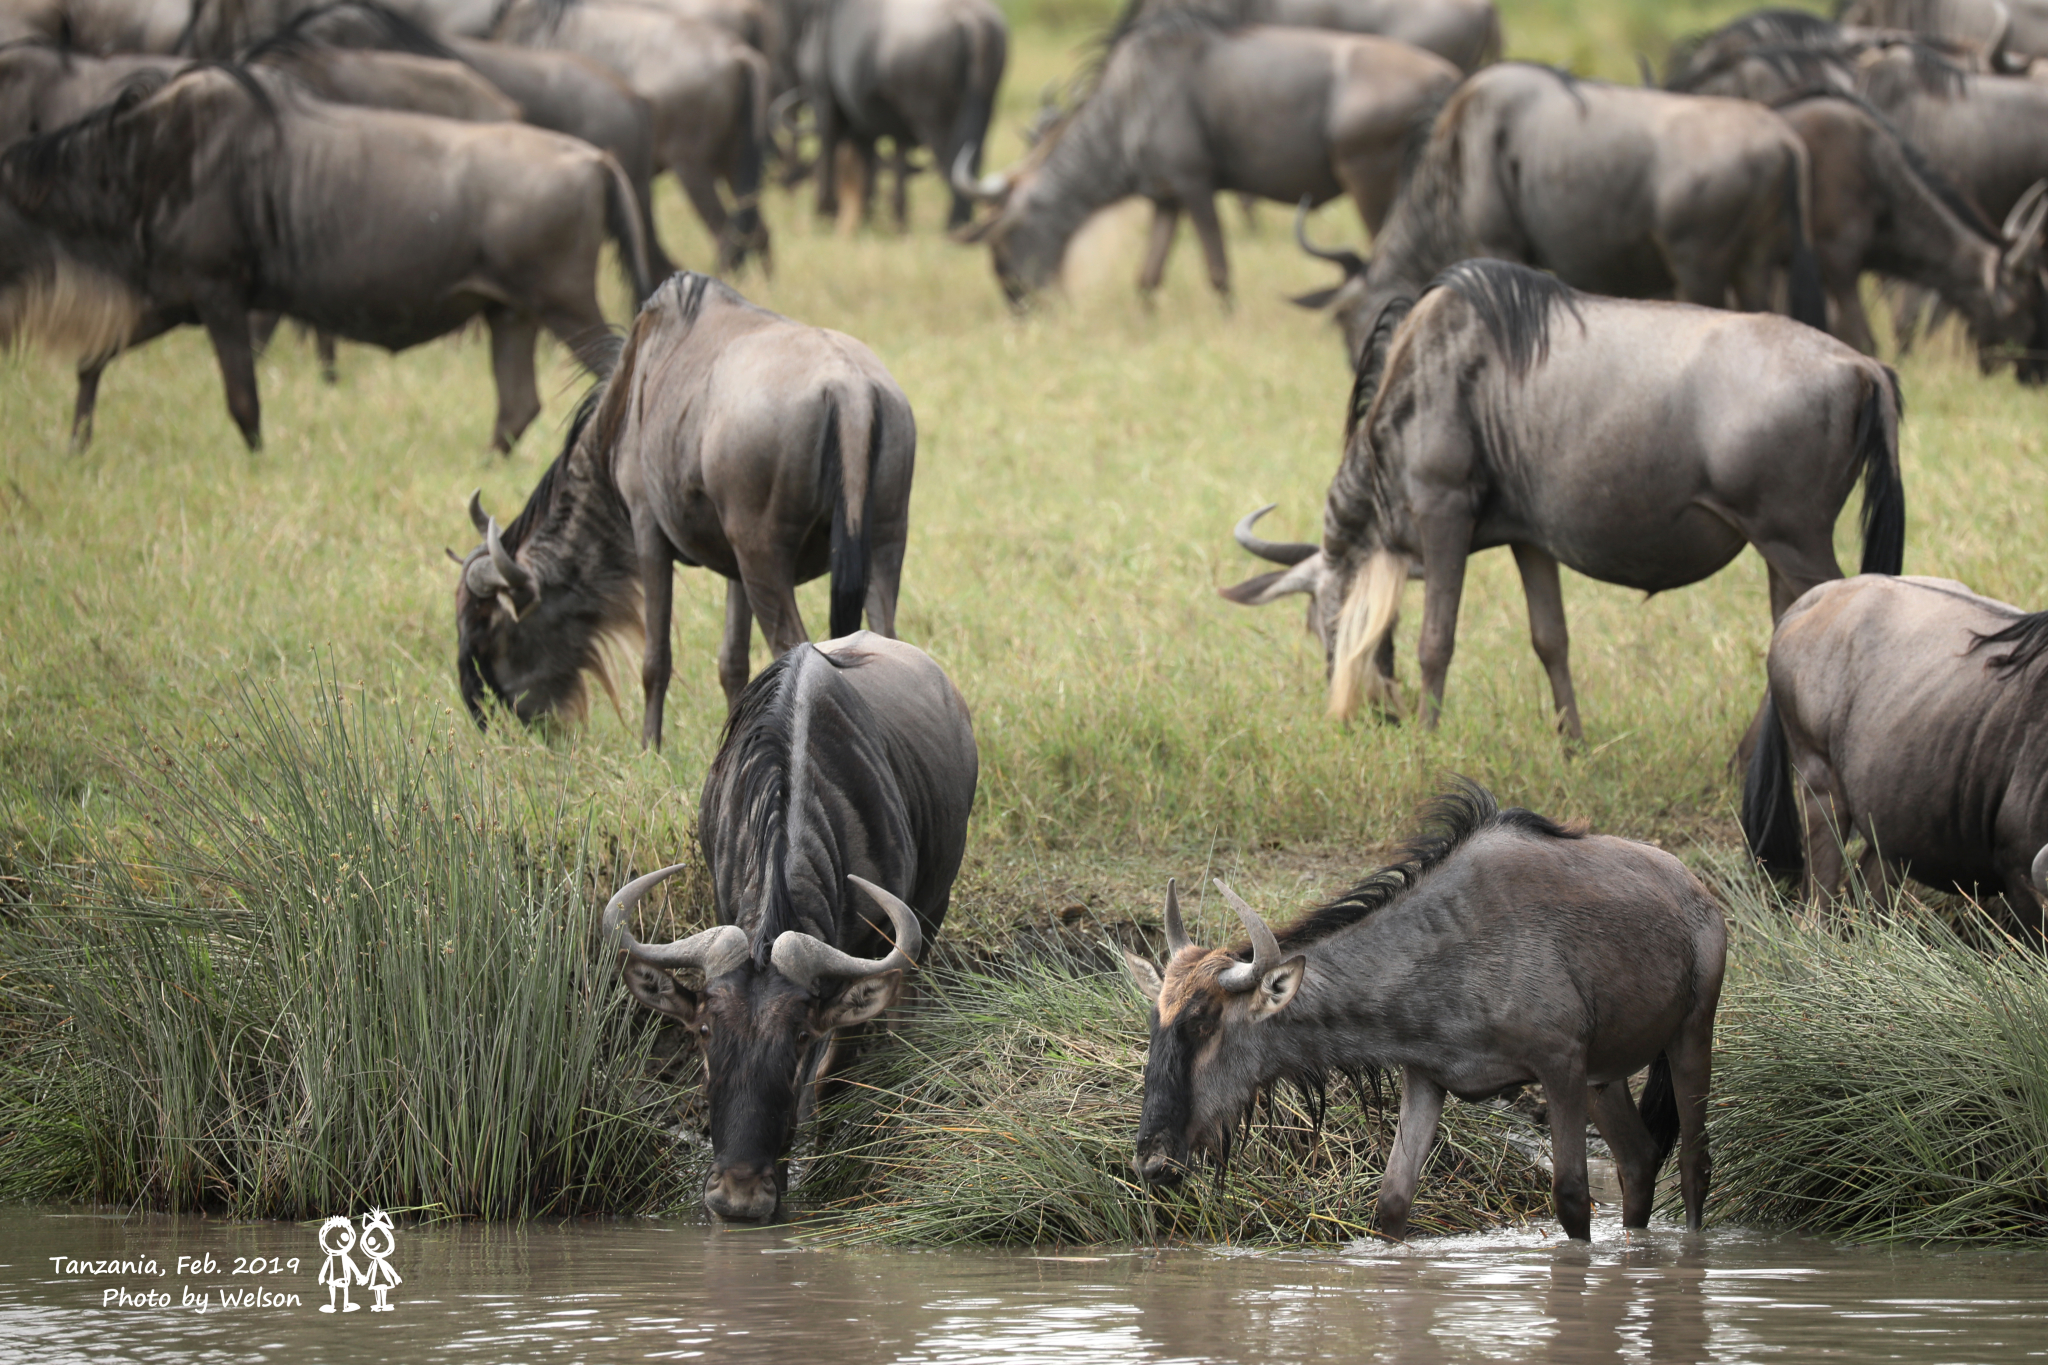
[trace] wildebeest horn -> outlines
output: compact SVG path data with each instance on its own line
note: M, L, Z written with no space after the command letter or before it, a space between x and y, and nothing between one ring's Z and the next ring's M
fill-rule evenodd
M1245 928L1253 949L1252 961L1228 969L1217 977L1217 984L1226 990L1235 993L1247 991L1256 986L1265 973L1279 963L1279 948L1275 937L1258 914L1219 879L1213 883L1238 915Z
M961 148L950 169L949 178L952 187L963 197L985 201L1001 200L1010 188L1010 177L1002 172L992 172L976 181L971 178L971 163L976 147L971 143Z
M1177 897L1177 881L1170 878L1166 896L1163 920L1169 961L1183 949L1191 945L1191 940L1185 930L1181 917Z
M521 610L534 599L537 594L532 574L513 557L503 546L499 528L494 518L489 518L486 530L486 544L494 569Z
M2044 896L2048 896L2048 845L2044 845L2037 854L2032 865L2032 875L2038 889L2040 889Z
M789 929L778 936L771 950L771 962L787 979L809 989L819 978L860 978L913 966L921 949L921 932L915 912L901 900L879 886L857 876L849 875L847 880L862 891L888 914L896 933L895 947L882 959L858 959L812 935Z
M734 925L721 925L664 945L646 945L634 938L627 923L630 912L649 889L682 869L684 864L677 864L636 878L618 890L608 904L602 919L601 934L607 940L616 938L620 946L633 960L652 966L671 968L698 967L708 982L740 965L749 956L746 932Z
M1244 516L1234 528L1234 537L1243 548L1261 558L1284 565L1293 566L1316 554L1319 547L1306 543L1284 543L1267 541L1257 536L1253 529L1257 522L1276 507L1278 503L1270 503Z
M479 488L473 491L468 507L469 515L477 534L485 535L490 519L481 504L481 490Z
M1304 195L1298 204L1294 227L1296 240L1301 249L1310 256L1339 265L1347 278L1363 275L1369 266L1366 260L1355 252L1347 249L1327 249L1318 247L1311 243L1306 234L1307 217L1312 205L1312 196Z
M2048 196L2048 179L2037 181L2026 190L2009 212L2002 229L2002 235L2008 244L2019 242L2032 235L2040 226L2044 214L2048 214L2048 206L2044 206L2044 196Z

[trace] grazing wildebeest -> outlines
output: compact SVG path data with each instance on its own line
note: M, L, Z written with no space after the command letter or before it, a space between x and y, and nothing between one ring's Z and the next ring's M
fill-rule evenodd
M1415 126L1458 81L1459 71L1443 59L1389 39L1278 27L1224 28L1199 16L1169 15L1132 28L1109 50L1094 88L1017 169L976 190L998 202L994 212L960 235L963 241L988 241L999 282L1014 303L1053 282L1070 238L1093 212L1134 194L1152 200L1155 215L1139 288L1148 294L1157 288L1182 210L1189 214L1203 247L1211 285L1228 295L1228 264L1213 195L1224 190L1291 203L1350 195L1368 227L1377 229L1399 182L1404 149Z
M1128 0L1111 32L1120 33L1146 20L1174 12L1197 12L1228 24L1254 24L1309 28L1374 35L1401 41L1443 57L1467 73L1499 59L1501 50L1500 20L1492 0Z
M1440 799L1401 858L1276 934L1220 881L1250 943L1206 950L1188 940L1171 886L1164 911L1169 957L1162 976L1145 960L1126 953L1130 972L1154 1007L1134 1170L1147 1182L1175 1179L1201 1149L1226 1159L1232 1132L1262 1088L1288 1081L1320 1091L1331 1077L1378 1068L1401 1070L1401 1115L1379 1194L1376 1225L1387 1237L1403 1237L1418 1178L1437 1130L1446 1093L1474 1101L1540 1081L1549 1109L1555 1210L1568 1238L1590 1238L1585 1142L1589 1114L1616 1157L1623 1187L1623 1226L1647 1226L1658 1172L1676 1137L1681 1139L1681 1186L1689 1229L1700 1229L1710 1169L1704 1128L1715 1016L1725 964L1726 930L1718 905L1676 857L1644 844L1569 830L1525 809L1500 810L1485 790L1467 783ZM1638 1108L1627 1078L1646 1066L1651 1070Z
M2014 917L2038 935L2045 902L2035 902L2028 882L2041 883L2048 846L2048 611L2027 614L1945 579L1866 576L1821 585L1803 595L1780 620L1770 645L1764 728L1745 782L1741 817L1750 846L1773 872L1803 874L1809 894L1832 898L1843 884L1846 843L1856 834L1868 841L1860 869L1875 890L1900 873L1938 888L2001 892Z
M753 254L768 262L771 242L758 206L768 134L769 71L765 57L723 28L646 6L590 0L515 0L504 11L491 37L525 46L574 52L618 74L652 110L654 164L673 172L705 225L719 243L719 269L736 270ZM730 208L718 192L721 179L733 197Z
M888 137L899 160L921 145L956 182L979 176L985 139L1007 56L1008 29L1001 11L989 0L835 0L814 19L800 45L798 65L805 96L814 114L819 135L817 207L822 216L838 213L837 149L843 142L857 150L863 166L860 217L868 217L877 174L876 141ZM955 228L969 220L974 200L955 183L948 221ZM898 174L893 209L899 229L908 219L903 176Z
M1861 66L1859 93L1878 109L1994 222L2003 218L2036 182L2048 177L2048 85L2024 77L1974 72L1943 63L1923 50L1889 49L1875 55Z
M665 945L641 945L629 931L628 916L641 894L677 868L642 876L619 891L604 914L604 939L619 942L626 983L637 1001L686 1025L703 1057L713 1153L703 1202L723 1219L773 1217L784 1189L783 1158L834 1061L836 1033L869 1021L889 1005L941 926L963 851L979 768L967 706L938 665L915 647L863 631L846 638L792 648L748 687L730 717L704 786L697 832L715 892L718 926ZM687 989L661 969L700 970L702 987ZM847 889L849 883L887 914L893 934Z
M1419 652L1427 723L1440 708L1469 554L1508 544L1526 588L1533 645L1548 674L1560 728L1580 736L1557 565L1652 594L1704 580L1752 544L1768 565L1773 620L1812 585L1841 576L1832 545L1835 519L1860 474L1865 482L1863 571L1898 572L1904 543L1904 498L1897 467L1898 390L1891 370L1818 331L1779 317L1583 295L1550 276L1505 262L1470 260L1445 271L1413 305L1390 304L1373 332L1351 396L1344 456L1327 498L1322 545L1269 545L1250 534L1255 512L1238 527L1245 548L1288 566L1221 591L1230 601L1259 606L1295 592L1311 594L1310 620L1330 660L1330 713L1349 718L1364 694L1392 703L1392 634L1410 561L1422 563L1426 599Z
M1488 68L1465 81L1440 112L1361 273L1346 261L1347 279L1337 290L1300 299L1307 307L1332 303L1354 365L1377 316L1394 298L1411 298L1442 270L1468 257L1492 257L1549 269L1579 289L1630 299L1674 296L1686 302L1760 310L1770 305L1776 272L1789 271L1791 314L1824 329L1827 311L1807 230L1808 157L1798 137L1772 112L1750 102L1584 82L1546 67L1509 63Z
M220 364L231 414L251 448L260 446L260 415L248 316L253 310L282 312L338 336L399 350L447 333L481 313L489 324L500 400L493 443L506 450L539 410L531 360L537 325L544 324L591 365L607 352L607 335L593 285L599 249L609 225L639 292L649 287L631 186L611 158L581 142L518 124L484 125L313 101L239 68L203 64L167 82L145 78L86 119L17 145L0 158L0 195L87 265L120 280L162 318L205 325Z
M1866 269L1933 290L1968 321L1987 372L2004 348L2048 337L2040 269L2044 221L2048 221L2048 182L2037 183L2032 194L2015 205L2002 229L1995 227L1877 113L1851 96L1828 94L1781 106L1779 112L1807 145L1812 172L1812 233L1834 334L1868 354L1875 350L1857 284Z
M636 319L614 371L587 398L558 459L543 476L522 512L502 533L473 498L470 513L485 541L467 559L457 589L458 675L465 704L481 726L486 692L523 720L582 710L586 671L610 685L602 659L606 637L640 630L645 641L643 743L659 747L670 666L670 616L674 563L706 567L728 579L726 627L717 667L729 703L736 706L749 677L751 624L757 616L774 657L807 639L794 586L830 571L830 635L857 631L863 609L876 632L893 635L916 443L914 419L903 393L871 350L844 334L798 324L747 302L727 286L701 275L679 274L657 290Z

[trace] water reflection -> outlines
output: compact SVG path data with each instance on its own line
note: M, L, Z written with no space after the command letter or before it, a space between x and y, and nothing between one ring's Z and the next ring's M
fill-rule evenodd
M1876 1252L1721 1229L1696 1238L1663 1226L1625 1237L1617 1223L1598 1224L1593 1247L1566 1245L1538 1230L1331 1251L1251 1254L1186 1248L1030 1256L1022 1253L814 1251L780 1233L653 1221L402 1229L393 1262L403 1277L390 1315L321 1316L315 1226L92 1217L0 1209L0 1360L436 1361L697 1359L798 1365L1085 1360L1090 1362L1383 1361L1419 1365L1488 1360L1688 1363L1821 1358L2001 1361L2048 1356L2048 1252ZM50 1264L51 1255L82 1262L156 1262L161 1274L81 1272ZM222 1308L221 1291L244 1294L258 1283L282 1303ZM108 1290L161 1295L168 1306L101 1306ZM238 1260L263 1266L262 1275L231 1274Z

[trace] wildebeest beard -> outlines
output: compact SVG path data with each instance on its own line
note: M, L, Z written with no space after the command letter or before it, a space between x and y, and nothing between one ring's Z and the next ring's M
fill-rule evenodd
M779 1194L781 1181L776 1168L790 1147L802 1116L801 1096L827 1057L809 1030L814 1002L810 993L771 968L762 970L749 963L708 985L699 1006L697 1039L705 1064L705 1088L714 1158L710 1184L732 1171L774 1179Z

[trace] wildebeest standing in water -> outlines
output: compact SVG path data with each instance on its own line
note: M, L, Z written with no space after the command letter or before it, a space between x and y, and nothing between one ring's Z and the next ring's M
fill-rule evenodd
M1987 373L2007 347L2048 341L2048 306L2041 280L2043 229L2048 220L2048 182L2041 182L2011 210L2002 229L1993 227L1970 201L1875 112L1852 97L1831 94L1806 98L1780 107L1779 113L1807 145L1812 169L1812 233L1834 334L1868 354L1876 350L1859 295L1860 277L1866 269L1933 290L1968 321Z
M1791 316L1824 329L1827 315L1807 225L1808 162L1804 146L1781 119L1754 103L1580 81L1546 67L1509 63L1488 68L1467 80L1443 107L1366 263L1350 253L1321 253L1347 267L1341 287L1300 300L1311 307L1332 301L1354 365L1380 311L1396 298L1414 298L1435 275L1464 258L1491 257L1548 269L1576 288L1623 298L1676 297L1682 301L1757 311L1771 305L1777 272L1789 272Z
M1560 728L1580 736L1558 570L1560 562L1594 579L1654 593L1704 580L1753 544L1768 566L1773 619L1812 585L1842 576L1833 551L1833 523L1859 475L1865 482L1863 571L1898 572L1904 546L1904 497L1897 466L1898 393L1891 370L1818 331L1779 317L1583 295L1548 275L1504 262L1469 260L1447 271L1413 304L1384 309L1353 388L1343 460L1327 496L1322 545L1272 545L1251 534L1256 512L1239 524L1241 544L1288 567L1222 590L1230 600L1258 606L1297 592L1311 595L1310 620L1330 660L1330 713L1349 718L1365 696L1393 704L1393 632L1410 561L1422 563L1426 596L1419 652L1425 721L1434 723L1452 653L1468 555L1508 544L1524 582L1534 647L1548 674Z
M836 1032L869 1021L899 995L904 976L941 927L964 848L979 766L966 704L934 661L913 647L863 631L843 639L793 648L750 685L733 712L705 783L698 822L700 844L715 890L718 926L667 945L644 945L633 938L626 920L639 896L676 868L644 876L621 890L605 912L604 937L619 940L626 982L638 1001L687 1025L704 1059L713 1156L703 1200L721 1218L764 1219L775 1214L783 1191L783 1158L834 1061ZM697 969L703 986L687 989L661 969ZM874 908L887 912L893 935L879 925Z
M1764 731L1749 767L1741 814L1751 849L1775 873L1803 873L1809 894L1832 898L1843 884L1846 843L1858 834L1867 841L1860 869L1873 889L1902 873L1933 886L2002 894L2014 918L2039 935L2047 899L2036 901L2029 880L2048 896L2048 611L2027 614L1945 579L1860 577L1822 585L1800 598L1779 623L1770 646Z
M1253 24L1301 27L1372 35L1400 41L1443 57L1468 73L1500 58L1501 48L1500 20L1493 0L1127 0L1113 32L1120 33L1144 21L1175 12L1195 12L1228 24Z
M16 146L0 159L0 193L32 223L62 237L67 251L121 283L168 325L192 315L207 329L222 371L230 412L251 448L260 446L260 418L248 314L279 311L344 338L400 350L444 334L481 313L490 327L499 403L493 443L507 450L539 409L532 368L537 327L544 324L590 365L609 349L593 278L607 226L617 237L637 291L649 287L631 187L614 161L584 143L521 125L476 125L423 116L323 104L279 88L240 68L201 66L164 84L142 83L87 119Z
M1457 69L1439 57L1388 39L1274 27L1225 28L1197 16L1171 15L1135 27L1112 46L1092 90L1015 170L975 189L996 201L995 211L962 234L962 240L988 242L1000 284L1015 303L1053 282L1070 239L1093 212L1135 194L1153 201L1154 218L1139 288L1148 294L1158 287L1181 211L1189 213L1204 251L1210 282L1219 293L1229 294L1228 263L1213 195L1228 190L1294 204L1305 197L1317 204L1348 193L1368 227L1377 229L1399 183L1405 146L1414 127L1460 78Z
M806 99L813 111L819 133L817 207L822 216L839 212L837 150L843 142L855 148L862 162L861 217L867 218L876 179L878 138L890 138L899 160L921 145L956 182L979 176L987 131L1007 57L1008 28L1001 12L990 0L837 0L818 11L801 41L798 59ZM963 225L971 216L973 199L954 182L948 225ZM908 219L903 177L898 174L893 212L899 229Z
M1275 934L1248 905L1217 883L1245 925L1250 944L1206 951L1188 940L1169 887L1165 973L1127 953L1128 968L1154 1006L1135 1170L1147 1182L1174 1179L1200 1150L1226 1159L1231 1135L1261 1089L1285 1081L1320 1090L1333 1077L1379 1068L1401 1070L1401 1117L1378 1197L1377 1228L1401 1238L1447 1093L1472 1101L1540 1082L1548 1105L1555 1209L1568 1238L1590 1238L1590 1202L1584 1153L1589 1115L1614 1154L1622 1181L1624 1227L1647 1226L1659 1168L1678 1138L1687 1227L1700 1229L1710 1170L1705 1131L1714 1022L1725 964L1726 931L1719 907L1676 857L1648 845L1567 830L1527 810L1499 811L1489 793L1468 784L1441 799L1402 858ZM1627 1078L1652 1068L1638 1107Z
M473 498L470 513L485 541L467 559L457 589L458 674L463 700L480 725L487 693L525 720L582 710L586 671L610 686L603 659L607 637L640 631L645 641L643 743L659 747L670 666L670 617L674 564L706 567L728 579L726 624L717 667L729 703L736 705L749 676L751 624L757 618L774 657L806 640L795 586L830 570L830 635L857 631L864 608L873 630L893 636L916 444L914 418L902 391L870 349L844 334L796 323L749 303L726 285L698 274L678 274L659 289L636 318L614 372L587 397L563 449L517 518L502 533Z

